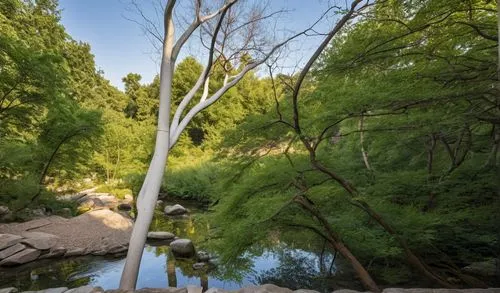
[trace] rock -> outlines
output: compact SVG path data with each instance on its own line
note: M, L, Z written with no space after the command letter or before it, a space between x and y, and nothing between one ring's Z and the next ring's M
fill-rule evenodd
M17 293L18 291L18 289L14 287L7 287L9 288L4 288L0 289L0 293Z
M156 231L152 231L154 232L148 232L147 237L148 239L159 240L173 240L175 237L176 236L172 233L168 232Z
M2 260L8 257L25 249L26 247L26 246L20 243L16 243L16 244L5 249L0 251L0 260Z
M10 209L6 206L0 205L0 217L9 213L10 213Z
M40 208L36 209L32 209L30 213L35 217L45 217L49 215L44 209Z
M188 293L202 293L204 288L200 287L193 285L188 285L186 286L187 292Z
M279 287L275 285L269 284L264 284L266 285L257 286L245 287L233 292L242 293L288 293L292 293L293 291L287 288Z
M209 288L208 290L203 293L227 293L228 291L218 288Z
M24 238L22 237L17 235L9 234L0 234L0 250L2 250L6 248L14 245L20 242Z
M33 249L26 249L13 255L5 259L0 262L0 266L9 266L23 264L32 261L36 259L40 256L41 252L39 250Z
M59 287L57 288L52 288L43 290L35 291L25 291L21 293L62 293L68 290L68 288L66 287Z
M293 291L293 293L319 293L318 291L307 289L300 289Z
M77 248L70 250L65 253L64 256L67 257L78 256L85 255L86 254L86 250L82 248Z
M128 246L124 245L118 245L111 247L107 249L107 253L112 254L120 253L126 251L128 248Z
M98 256L102 256L107 254L107 251L103 249L102 250L98 250L91 253L93 255Z
M128 211L132 210L132 206L130 204L126 203L122 203L118 205L118 209L121 210Z
M16 230L21 231L26 231L31 230L42 227L48 226L48 225L52 224L52 222L46 218L38 218L40 219L35 219L28 222L21 223L16 225L15 228Z
M134 291L134 293L188 293L188 292L187 288L181 288L170 287L166 288L145 288ZM106 293L124 293L127 291L119 290L107 290Z
M207 267L207 263L203 262L198 262L192 265L193 269L198 270L199 270L203 269Z
M210 260L210 256L207 252L203 251L199 251L196 253L197 259L200 262L208 262Z
M463 268L462 267L462 271L468 273L480 276L489 277L493 277L497 275L497 265L499 265L500 260L496 259L491 259L481 262L475 262Z
M72 210L69 208L64 208L60 210L60 215L63 217L67 218L71 218L73 214L72 215Z
M158 207L160 207L164 202L161 200L157 200L156 205Z
M124 202L129 203L133 202L133 200L134 200L132 195L128 194L127 193L124 197L124 201L123 199Z
M94 199L86 199L86 200L82 202L79 206L80 209L90 209L94 208L96 204L95 203Z
M177 204L173 206L165 206L164 211L166 215L174 216L177 215L182 215L188 212L187 211L182 205Z
M67 249L63 247L58 247L51 249L49 253L44 254L39 257L41 259L53 258L60 257L64 256L67 251Z
M27 244L30 246L39 250L44 250L49 249L53 247L57 244L58 237L54 235L46 233L40 232L23 232L21 235L26 238L22 240L22 243Z
M87 286L83 286L71 289L66 291L65 293L89 293L98 292L102 292L102 288L99 287L95 288L89 285L85 285Z
M170 245L171 250L174 255L174 256L183 257L188 257L186 258L193 257L195 254L195 249L193 244L191 240L187 239L178 239L171 242Z

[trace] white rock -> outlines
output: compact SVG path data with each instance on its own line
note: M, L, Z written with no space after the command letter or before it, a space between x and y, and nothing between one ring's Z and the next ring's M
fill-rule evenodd
M178 215L182 215L188 212L187 211L182 205L177 204L173 206L165 206L164 211L166 215L172 215L170 216Z

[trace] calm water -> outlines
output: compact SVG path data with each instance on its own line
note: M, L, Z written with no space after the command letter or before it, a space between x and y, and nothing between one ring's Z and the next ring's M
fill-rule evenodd
M325 292L337 287L338 284L331 284L332 278L325 278L324 271L335 270L335 266L330 267L331 257L324 256L326 265L320 266L318 254L297 249L291 249L281 244L271 250L263 250L257 255L248 253L246 258L250 261L250 265L243 265L228 267L222 264L210 269L202 271L192 269L193 260L177 260L171 255L169 246L150 243L145 248L141 264L137 287L183 287L187 285L195 285L207 288L214 287L226 289L235 289L244 286L267 283L290 287L311 288ZM66 259L38 261L18 267L0 271L0 288L11 286L24 290L38 290L53 287L74 287L86 285L100 286L105 289L113 289L118 287L120 277L125 261L124 256L118 258L89 256ZM180 237L192 239L196 247L201 247L210 227L208 223L198 220L196 216L200 211L197 207L184 203L191 211L191 216L181 219L170 219L158 213L155 217L150 230L155 231L171 231ZM349 287L353 287L352 281Z

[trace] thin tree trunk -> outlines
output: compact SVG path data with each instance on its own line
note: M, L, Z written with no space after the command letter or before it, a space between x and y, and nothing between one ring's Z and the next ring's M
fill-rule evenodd
M364 126L364 117L365 116L361 115L358 126L359 126L360 137L360 141L361 151L364 163L367 169L367 170L372 171L372 169L368 159L368 155L364 147L364 130L363 132Z
M336 251L337 251L348 261L349 261L353 268L356 272L360 279L366 289L375 292L381 292L381 291L373 280L370 275L364 267L351 252L345 245L341 240L338 234L333 230L331 226L327 220L321 213L312 203L312 202L303 196L299 195L294 198L294 201L311 214L318 220L325 231L327 235L325 235Z
M400 237L390 225L383 219L381 215L376 212L365 202L361 200L353 200L352 198L358 193L354 186L337 174L333 172L324 166L318 161L317 161L315 152L307 141L302 140L304 144L309 151L310 155L310 159L312 166L321 172L329 176L340 184L348 192L351 197L350 202L356 206L361 208L385 230L396 239L405 252L408 263L420 271L427 277L443 287L452 288L456 287L440 277L414 254L404 239Z

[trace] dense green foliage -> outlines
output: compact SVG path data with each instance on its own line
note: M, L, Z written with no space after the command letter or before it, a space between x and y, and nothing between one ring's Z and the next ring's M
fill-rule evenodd
M472 262L498 257L500 252L497 212L500 208L498 154L500 144L496 2L480 0L461 1L421 0L417 1L384 1L372 7L357 21L350 24L336 37L317 63L300 91L297 108L301 129L300 136L292 126L293 116L290 85L297 76L260 77L252 72L219 101L195 118L172 151L162 190L169 195L212 202L210 220L213 224L209 244L225 258L241 266L249 266L241 255L263 252L253 246L273 247L280 243L320 253L326 243L314 232L322 229L316 220L291 200L306 188L308 197L377 281L385 284L410 283L422 277L407 262L399 237L430 266L459 286L469 286L450 273L449 266L462 267ZM124 93L113 87L96 68L90 46L73 40L59 23L60 14L55 0L35 1L7 0L0 3L0 202L16 209L29 205L54 205L54 189L77 189L84 178L90 178L94 184L105 184L101 191L118 191L118 197L129 188L136 194L142 182L152 151L158 107L159 77L149 84L141 83L141 75L131 73L123 78ZM202 73L202 64L189 56L176 66L173 88L174 109ZM307 143L315 145L315 160L354 186L357 192L351 193L314 165ZM397 232L392 236L361 208L356 202L364 202L381 215ZM294 271L276 270L260 278L280 284L280 277L294 276ZM225 75L216 68L210 78L210 92L220 87ZM284 262L296 261L289 255L283 255Z

